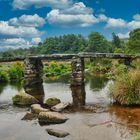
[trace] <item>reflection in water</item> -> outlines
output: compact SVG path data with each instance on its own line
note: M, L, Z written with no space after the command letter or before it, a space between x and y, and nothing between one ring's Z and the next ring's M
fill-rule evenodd
M97 91L103 89L106 85L108 81L108 79L107 78L102 76L102 77L99 76L95 77L96 76L88 78L89 83L88 81L89 85L90 83L90 87L93 91Z
M84 104L85 106L85 99L86 95L85 88L85 84L84 84L80 86L71 86L72 94L73 101L73 105L74 107L78 107L78 108L83 106Z
M1 83L0 86L0 94L2 94L4 89L5 89L5 88L7 84L5 83Z
M46 99L53 96L59 98L64 102L71 102L71 97L72 95L73 106L77 113L68 113L68 118L70 118L68 122L63 125L58 125L58 129L59 127L64 129L69 128L69 132L74 136L66 138L68 140L72 140L81 139L85 136L87 137L84 139L91 139L96 136L98 140L100 140L103 138L106 140L132 140L131 137L133 138L133 134L138 130L140 122L140 108L129 108L118 106L114 106L108 107L110 100L108 96L109 86L111 84L111 80L106 83L105 79L95 77L95 78L92 77L86 85L86 93L85 90L85 85L79 86L71 86L71 92L69 88L69 84L65 84L60 82L58 83L44 83L44 88L43 90L42 81L35 79L26 79L24 84L24 88L27 93L32 95L39 99L42 104L44 97L44 91L45 88ZM40 131L41 137L39 136L42 140L46 140L46 132L43 139L42 129L38 128L37 130L33 131L26 131L28 127L27 127L26 123L24 124L19 121L22 116L23 118L23 113L19 116L18 120L15 116L14 108L11 113L8 114L9 107L5 109L5 113L0 113L0 118L2 121L0 133L0 139L5 140L11 140L11 137L7 138L9 134L13 135L13 139L17 131L17 127L21 132L25 132L26 136L36 137L36 132ZM0 106L5 105L12 104L12 98L21 88L22 90L22 85L12 84L13 85L0 84ZM85 104L93 106L97 105L97 113L96 111L85 113L84 106ZM25 139L23 134L19 132L21 139ZM24 111L21 110L15 111L19 114ZM9 128L8 133L2 128ZM9 125L10 120L12 124L16 124L14 128L13 125ZM100 89L100 91L95 91L95 89ZM14 116L12 120L10 114ZM71 129L76 126L77 129ZM31 129L35 129L36 125ZM95 126L96 123L99 126ZM6 133L7 136L3 135ZM110 122L106 124L105 122ZM104 113L104 109L106 109ZM81 136L79 139L79 135ZM19 125L17 124L22 124L18 126ZM15 122L12 121L15 120ZM31 138L26 138L29 139Z
M27 80L27 77L24 81L24 88L25 92L33 96L41 103L43 103L45 94L44 95L44 90L42 82L42 79L32 78L28 78Z
M23 81L20 81L16 82L10 82L10 84L11 86L19 91L21 91L23 88Z

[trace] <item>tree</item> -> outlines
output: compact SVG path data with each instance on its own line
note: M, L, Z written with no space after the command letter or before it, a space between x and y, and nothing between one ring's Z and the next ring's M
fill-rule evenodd
M127 43L129 51L129 52L134 53L140 53L140 28L139 28L137 29L136 29L130 32L129 36L130 36L128 41L128 45Z
M114 48L121 48L122 47L120 37L119 39L119 35L118 37L113 31L112 35L113 39L112 40L112 44Z
M111 52L112 49L110 43L106 40L104 36L97 32L92 32L88 37L89 41L88 42L88 46L87 51L94 52L101 52L99 53Z

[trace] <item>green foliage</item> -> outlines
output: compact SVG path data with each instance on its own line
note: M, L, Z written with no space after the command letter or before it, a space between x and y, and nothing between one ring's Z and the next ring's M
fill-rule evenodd
M118 37L114 32L112 33L113 41L112 39L112 44L114 48L121 48L122 47L120 37L119 39L119 35Z
M2 71L0 71L0 82L8 82L8 74L6 72Z
M54 61L53 61L49 63L44 66L44 75L45 73L46 77L55 76L60 76L68 74L72 73L71 72L71 68L70 64L64 63L58 63Z
M57 37L53 37L47 38L43 44L40 48L40 53L46 54L61 53L77 53L81 51L87 46L87 42L85 38L83 36L79 35L69 34L71 35L66 35Z
M91 73L96 73L105 74L106 73L111 69L112 65L112 61L107 59L98 59L100 60L96 60L92 65L93 66L89 66L91 67L90 70Z
M112 85L111 90L111 95L115 101L123 105L139 105L140 103L140 95L139 97L140 93L140 71L138 70L135 70L131 71L121 74L116 77L116 80L114 84Z
M115 66L115 73L117 76L123 74L127 72L128 70L127 66L123 64L118 64L116 65Z
M140 53L140 28L136 29L130 32L129 36L130 34L130 37L128 42L128 46L129 52L134 53Z
M115 48L114 53L125 53L125 52L124 48Z
M21 63L17 63L15 64L14 64L10 67L9 72L9 78L11 81L14 80L21 80L23 76L23 67Z
M130 38L128 39L121 39L114 33L112 33L112 41L108 41L104 36L97 32L91 32L87 38L81 35L70 34L56 37L51 37L47 38L44 42L39 44L38 46L34 46L29 48L22 49L22 48L15 50L10 49L5 52L0 52L0 57L5 57L24 56L30 55L45 54L64 53L70 53L89 52L109 53L111 52L112 54L113 52L118 53L140 53L140 28L138 29L136 29L130 32Z
M97 32L92 32L88 37L89 41L88 42L88 48L84 50L91 52L98 52L103 53L108 52L112 52L111 44L109 44L109 43L105 38L104 36Z

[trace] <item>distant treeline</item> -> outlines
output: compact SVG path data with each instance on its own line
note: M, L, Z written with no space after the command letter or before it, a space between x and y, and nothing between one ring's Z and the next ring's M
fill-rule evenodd
M22 48L15 50L10 50L3 52L0 53L0 57L4 57L23 56L30 55L45 54L64 53L70 53L89 52L108 53L140 53L140 28L138 29L136 29L130 32L129 36L131 36L127 39L120 39L119 36L114 33L112 33L112 41L108 41L104 36L97 32L91 32L87 38L86 38L81 35L70 34L57 37L51 37L46 39L43 43L39 43L39 45L38 46L34 46L30 48L26 49L22 49Z

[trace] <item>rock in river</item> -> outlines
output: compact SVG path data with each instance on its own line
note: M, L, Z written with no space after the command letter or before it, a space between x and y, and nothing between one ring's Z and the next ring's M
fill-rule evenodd
M61 114L56 112L43 112L39 113L38 119L40 124L58 124L66 122L68 119L68 118Z
M40 106L42 105L38 104L34 104L32 105L31 106L31 112L37 114L39 114L41 112L48 112L49 110L50 109L46 109Z
M37 117L33 114L34 113L29 112L28 111L22 119L23 120L32 120Z
M70 103L60 103L56 105L51 108L51 110L58 112L61 112L62 111L70 105Z
M50 98L46 100L45 104L50 107L54 106L60 103L61 102L60 99L53 97L54 98Z
M24 105L22 106L26 105L24 106L29 105L30 105L38 103L38 100L32 96L28 94L24 93L20 93L16 95L11 99L13 100L13 104L18 105Z
M65 137L71 134L69 134L69 133L61 130L55 129L46 129L46 131L47 131L49 135L51 135L61 138Z

